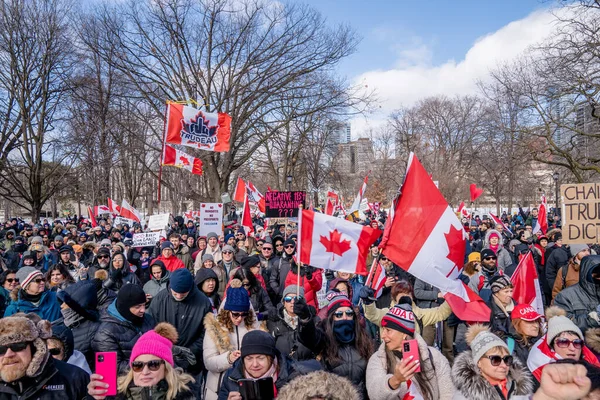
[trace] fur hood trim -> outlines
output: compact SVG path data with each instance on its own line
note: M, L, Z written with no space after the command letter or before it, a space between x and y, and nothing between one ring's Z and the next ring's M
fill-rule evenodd
M208 313L204 320L204 324L206 332L215 344L216 347L220 354L230 351L237 350L232 345L230 335L234 334L228 331L227 328L220 324L213 313ZM257 329L266 330L256 319L254 325L250 327L246 327L249 331Z
M497 391L482 375L480 370L473 360L471 350L461 353L455 360L452 369L452 380L455 387L464 397L473 400L492 400L501 399ZM514 382L514 387L511 396L515 396L519 395L524 396L533 394L533 384L531 376L517 358L514 358L513 365L510 367L508 376L509 384L509 389Z
M503 237L501 233L498 230L494 229L488 229L486 232L483 249L487 249L485 248L490 248L490 244L489 239L492 233L496 233L499 237L498 250L504 248L503 243Z
M85 250L95 251L96 250L98 246L95 242L90 241L83 243L82 249Z
M304 375L299 376L291 381L282 388L277 398L280 400L290 400L319 398L353 400L358 400L362 398L357 390L348 379L325 371L317 371Z
M591 328L586 331L585 336L585 343L592 351L596 353L600 353L600 328Z

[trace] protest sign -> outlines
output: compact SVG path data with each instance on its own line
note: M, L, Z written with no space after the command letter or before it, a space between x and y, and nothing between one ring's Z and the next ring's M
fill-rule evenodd
M562 205L562 219L563 243L568 244L583 244L600 243L600 183L586 183L582 184L565 184L561 185Z
M150 216L148 223L148 229L151 231L159 231L163 229L169 225L170 214L166 213L168 214L164 214L154 215Z
M267 191L265 195L265 201L266 205L265 216L268 218L282 218L297 217L299 206L301 205L305 206L306 192L302 191L281 192L275 191Z
M161 232L148 232L146 233L137 233L133 235L133 247L154 247L160 238Z
M119 225L119 224L124 225L126 224L131 227L136 221L124 217L118 216L114 218L113 224L114 226Z
M223 232L223 227L222 223L223 215L223 203L202 203L200 209L200 217L199 236L206 236L208 233L213 232L220 236Z

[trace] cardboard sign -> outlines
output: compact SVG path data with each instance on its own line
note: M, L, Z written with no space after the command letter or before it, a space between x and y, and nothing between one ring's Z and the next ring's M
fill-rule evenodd
M208 233L213 232L220 236L223 234L223 227L222 223L223 217L223 203L202 203L200 209L200 215L199 236L206 236Z
M306 192L302 191L281 192L275 191L268 191L265 195L265 201L266 209L265 216L268 218L284 218L297 217L298 215L299 206L301 205L305 206Z
M567 244L585 244L600 243L600 183L587 183L583 184L565 184L561 185L562 208L562 224L563 242Z
M148 232L146 233L137 233L133 235L133 247L154 247L160 238L161 232Z
M131 227L136 221L126 218L119 216L114 218L113 226L120 225L118 224L124 225L126 224Z
M165 214L153 215L149 217L148 225L148 229L152 231L159 231L164 229L169 225L170 215L169 213Z

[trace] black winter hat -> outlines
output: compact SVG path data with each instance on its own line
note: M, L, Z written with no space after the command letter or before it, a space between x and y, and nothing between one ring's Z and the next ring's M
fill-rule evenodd
M260 264L260 259L258 256L254 255L255 256L248 256L243 258L241 262L241 267L244 268L248 268L253 267L259 264Z
M64 350L63 353L64 355L62 361L66 362L73 355L74 349L74 337L72 331L67 327L63 323L52 325L52 338L59 340L63 345Z
M491 249L485 249L481 251L481 258L482 260L486 258L487 257L497 257L495 252Z
M106 247L100 247L97 251L97 256L104 255L106 255L110 256L110 249Z
M143 322L143 317L139 317L131 313L130 308L137 305L146 303L146 295L142 288L136 284L125 284L119 291L115 303L116 308L120 315L135 325L141 326Z
M73 247L69 245L62 245L59 250L59 254L62 253L66 252L73 253Z
M284 242L284 246L286 246L291 245L296 246L296 242L290 238L288 239Z
M249 355L253 355L260 354L275 357L276 355L276 346L274 337L267 332L256 329L245 334L242 340L241 351L241 357L243 358Z

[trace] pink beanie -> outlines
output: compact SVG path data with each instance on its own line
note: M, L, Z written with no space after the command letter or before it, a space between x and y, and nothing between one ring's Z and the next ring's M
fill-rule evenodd
M134 345L130 358L130 366L137 357L141 355L153 355L167 362L172 366L174 365L172 350L173 344L177 342L178 338L178 334L176 328L172 325L168 323L159 323L154 329L143 334Z

